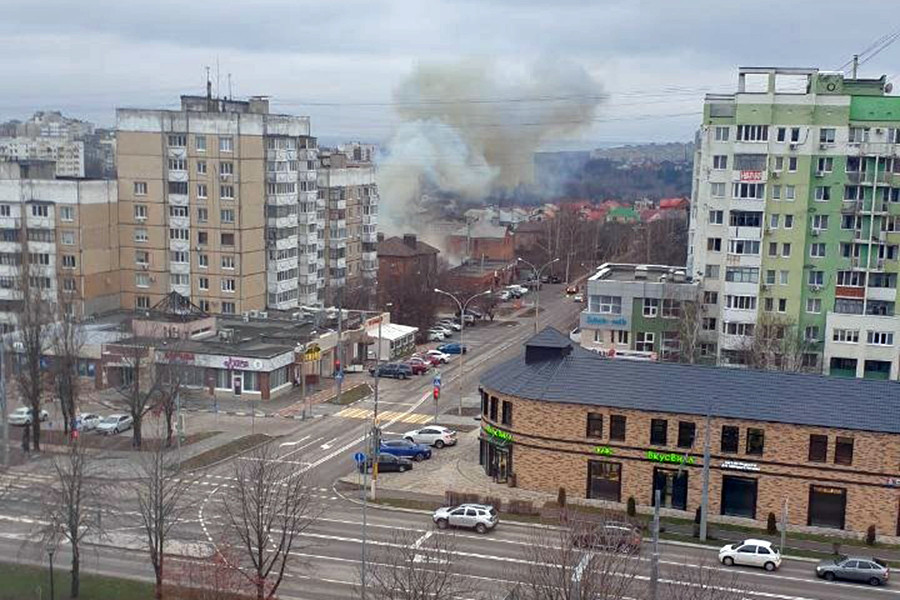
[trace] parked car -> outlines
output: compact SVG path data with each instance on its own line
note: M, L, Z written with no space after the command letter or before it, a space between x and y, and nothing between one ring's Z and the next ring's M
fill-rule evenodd
M431 362L421 358L415 357L410 359L405 363L411 368L413 375L420 375L426 373L432 366Z
M520 295L526 295L530 290L530 288L526 286L517 284L512 284L506 288L512 291L518 291Z
M441 362L440 358L437 357L430 354L422 353L412 354L412 359L419 359L427 363L431 366L436 367L440 366Z
M565 291L567 295L575 294L578 293L578 286L576 285L568 285Z
M482 311L476 308L472 307L473 308L468 308L466 309L466 313L470 315L476 319L482 319L484 315Z
M580 293L573 296L573 301L578 303L582 303L584 302L584 298L583 294L580 294Z
M440 449L446 446L451 446L457 443L457 435L455 431L442 426L433 425L424 428L407 432L403 434L404 439L414 443L431 446Z
M585 522L578 527L573 528L575 532L573 542L577 547L586 548L600 548L634 554L640 552L642 541L641 529L627 522L611 522L593 524Z
M495 527L499 521L499 516L497 511L493 506L477 504L464 504L454 507L443 507L436 510L433 514L433 521L441 530L450 527L456 527L472 529L482 534Z
M33 413L32 409L28 407L20 407L12 411L8 416L8 424L13 425L22 426L31 424ZM49 413L42 408L39 413L39 422L46 422L49 418Z
M461 325L457 322L451 319L443 319L438 322L438 324L449 328L454 331L461 331Z
M508 290L503 290L498 293L498 298L502 301L508 301L513 297L512 293Z
M437 323L429 329L440 331L444 333L445 337L449 337L453 335L454 330L447 326L440 323Z
M440 350L440 346L438 349L434 349L426 351L426 355L436 358L441 364L446 364L451 358L450 354L444 352Z
M507 286L503 291L507 292L511 297L518 299L522 297L523 293L517 286Z
M408 459L390 454L384 453L378 454L378 472L403 472L413 469L413 463ZM364 469L371 472L372 466L372 459L370 456L365 462L358 465L361 473Z
M475 323L474 322L476 318L475 316L469 313L465 313L463 316L463 321L468 324L473 323ZM459 316L455 316L456 319L459 323Z
M781 557L777 549L769 541L756 539L748 539L738 543L726 545L721 548L718 556L720 562L727 566L740 565L762 567L769 571L773 571L781 565Z
M117 434L131 428L133 424L133 419L130 415L122 414L112 414L102 419L95 428L97 432L106 435Z
M437 350L446 354L465 354L467 351L467 347L458 343L454 342L453 343L449 343L438 346Z
M427 341L441 341L445 340L446 336L443 331L431 329L426 332L426 337Z
M406 379L413 375L412 368L408 365L394 363L388 363L369 368L370 375L377 377L390 377L398 379Z
M84 413L76 416L75 421L75 429L79 431L88 431L95 430L102 419L100 415L93 413Z
M816 568L816 575L829 581L840 579L851 581L865 582L875 586L886 584L889 578L889 568L886 563L876 558L868 557L850 557L841 555L837 557L820 561Z
M382 441L379 451L381 453L385 453L412 459L417 462L422 460L431 458L432 453L429 447L411 442L405 439L399 439L395 440L386 440Z

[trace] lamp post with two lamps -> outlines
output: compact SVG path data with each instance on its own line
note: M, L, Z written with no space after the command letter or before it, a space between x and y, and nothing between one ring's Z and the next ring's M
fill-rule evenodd
M540 288L541 274L545 268L559 261L558 257L549 261L539 268L536 268L534 264L520 257L517 260L531 267L537 286L534 291L535 295L533 305L534 303L534 321L535 333L537 333L539 329L539 292Z
M455 301L459 309L460 333L460 361L459 384L459 399L458 414L462 416L463 400L464 359L465 351L464 340L465 322L465 312L470 302L479 297L491 294L493 290L489 289L475 294L462 302L456 295L435 287L434 292L447 296Z

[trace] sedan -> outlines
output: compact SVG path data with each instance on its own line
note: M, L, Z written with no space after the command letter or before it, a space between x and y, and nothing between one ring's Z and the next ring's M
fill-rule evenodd
M437 350L446 354L465 354L467 351L467 347L464 345L455 342L441 345L437 347Z
M381 452L378 457L377 466L379 472L398 472L402 473L413 468L413 463L408 459ZM360 463L359 468L361 473L364 468L369 472L372 468L372 460L370 456L365 463Z
M461 325L457 322L450 319L443 319L438 324L454 331L461 331Z
M582 303L584 302L584 298L583 294L577 294L573 296L573 301L577 303Z
M574 294L578 293L578 286L576 285L570 285L566 287L565 292L568 295Z
M436 356L429 354L413 354L411 358L414 359L418 359L423 361L431 366L436 367L440 366L441 362L440 358Z
M443 352L439 349L427 350L426 354L437 359L440 363L445 364L451 359L450 354Z
M504 290L498 293L498 298L502 301L507 301L511 299L512 295L508 290Z
M769 571L773 571L781 565L781 557L777 548L773 547L770 541L755 539L748 539L741 542L724 546L719 550L719 559L725 566L740 565L762 567Z
M453 333L453 329L443 324L439 323L434 325L429 329L440 331L444 333L445 337L450 337Z
M8 417L8 423L11 425L17 425L22 426L32 424L32 417L33 413L31 408L25 407L20 407L11 412ZM46 422L49 418L49 413L42 408L39 413L39 422Z
M79 431L90 431L96 429L102 419L99 414L89 413L84 413L76 416L75 421L75 429Z
M133 423L133 419L130 415L122 414L115 414L105 417L96 427L96 432L106 435L118 434L131 428Z
M640 529L628 523L611 521L598 524L585 523L575 530L573 542L576 547L587 548L599 548L625 552L631 554L640 552L642 537Z
M430 361L427 361L421 358L413 357L406 364L411 368L413 375L420 375L425 373L430 369L432 365Z
M426 337L427 341L443 341L446 337L442 331L434 330L432 329L427 332Z
M410 431L403 434L404 439L413 443L431 446L440 449L446 446L451 446L457 443L456 432L446 427L434 425L417 430Z
M835 558L823 560L816 566L816 576L831 581L837 579L865 582L873 586L885 585L889 578L889 568L884 562L876 558L866 557L855 557L839 556Z
M417 444L404 439L398 440L386 440L381 442L380 453L385 453L418 461L431 458L432 453L430 448L426 446Z

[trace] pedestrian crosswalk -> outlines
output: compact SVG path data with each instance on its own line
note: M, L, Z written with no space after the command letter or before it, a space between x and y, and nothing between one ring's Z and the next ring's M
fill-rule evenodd
M424 424L433 420L433 415L417 413L410 413L391 411L379 411L378 416L379 423L395 421L418 424ZM340 417L364 420L372 418L374 412L370 409L356 408L346 408L335 414Z

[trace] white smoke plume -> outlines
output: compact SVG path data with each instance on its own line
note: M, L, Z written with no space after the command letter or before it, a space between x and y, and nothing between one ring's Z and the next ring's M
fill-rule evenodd
M426 233L416 214L421 195L432 189L471 202L481 200L492 191L531 182L533 154L544 142L576 133L589 125L604 97L601 87L581 66L570 62L545 60L515 65L483 60L471 60L451 64L421 65L395 90L394 99L401 122L386 146L384 156L379 162L378 181L381 197L380 226L390 234L412 231Z

